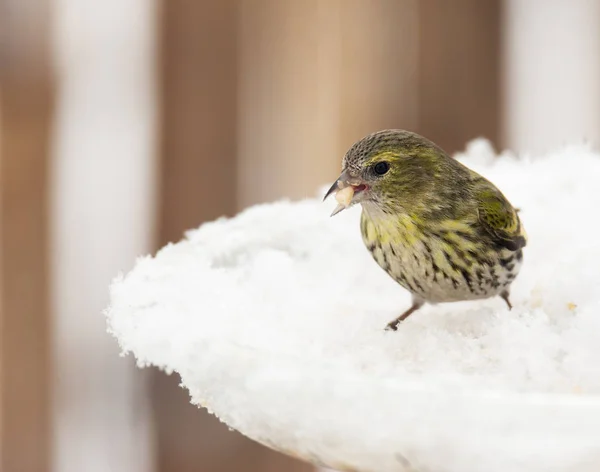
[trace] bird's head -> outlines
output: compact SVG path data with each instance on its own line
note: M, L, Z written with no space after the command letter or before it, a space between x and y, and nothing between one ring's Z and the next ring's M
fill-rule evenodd
M369 135L355 143L344 156L342 164L342 173L326 194L325 198L335 193L339 204L331 216L357 203L361 203L368 209L388 211L409 211L424 201L423 197L430 193L435 179L448 156L437 145L417 134L402 130L382 130Z

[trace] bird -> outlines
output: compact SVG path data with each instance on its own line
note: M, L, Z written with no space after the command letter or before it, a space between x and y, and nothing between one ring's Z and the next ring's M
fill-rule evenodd
M331 216L359 203L362 207L360 226L363 242L375 261L400 285L411 293L412 305L399 316L387 324L386 329L395 331L401 323L427 303L434 305L440 303L484 299L500 296L511 310L510 289L523 263L523 250L527 242L527 235L519 217L519 212L493 183L448 155L444 150L428 139L413 132L399 129L386 129L369 134L352 145L343 158L341 174L326 193L324 199L335 193L338 204Z

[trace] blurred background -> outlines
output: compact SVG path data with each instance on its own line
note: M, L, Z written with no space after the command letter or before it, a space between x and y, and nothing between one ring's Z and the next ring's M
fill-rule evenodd
M468 140L484 136L498 148L536 155L569 143L600 143L600 0L0 0L0 471L5 472L149 472L308 471L312 468L250 442L191 405L176 376L136 369L132 359L119 357L117 342L108 335L102 313L108 302L108 284L118 272L130 270L136 257L180 238L184 230L256 203L283 197L313 197L318 187L337 178L344 150L364 135L377 129L401 127L422 133L452 153L463 149Z

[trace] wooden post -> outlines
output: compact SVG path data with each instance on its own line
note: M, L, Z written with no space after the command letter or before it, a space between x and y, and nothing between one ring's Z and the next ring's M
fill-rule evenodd
M47 201L50 121L52 113L52 82L49 64L48 39L48 6L45 0L30 1L26 9L21 1L0 1L0 307L0 470L7 472L44 472L50 470L50 383L51 371L49 343L50 331L48 301Z
M418 106L419 122L418 131L442 146L446 151L452 153L463 149L469 140L479 137L486 137L498 146L500 115L500 16L501 0L419 0L419 77Z

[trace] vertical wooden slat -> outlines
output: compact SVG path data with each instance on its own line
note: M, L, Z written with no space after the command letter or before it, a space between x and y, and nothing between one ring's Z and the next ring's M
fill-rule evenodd
M47 210L46 205L49 135L52 107L52 87L48 53L47 3L42 0L35 0L25 8L16 1L0 2L0 107L0 374L0 442L1 446L0 469L4 472L41 472L49 470L50 459L49 442L50 380L47 260Z
M337 128L339 71L338 64L340 18L336 0L329 3L316 0L282 2L277 0L242 0L240 16L240 51L239 156L237 182L238 188L238 208L257 203L283 197L313 197L325 175L333 176L337 170ZM329 30L330 36L321 33Z
M420 46L418 41L419 23L419 0L379 0L366 2L361 0L341 0L338 7L342 18L341 39L343 46L340 52L341 66L337 84L340 96L339 121L339 134L343 152L356 140L371 132L388 128L416 129L419 123L418 92L420 86L418 65Z
M162 242L177 240L182 236L182 231L198 225L201 220L211 219L232 212L235 199L236 103L237 66L236 61L237 13L235 0L209 1L163 0L161 8L161 85L162 167L161 171L162 183L161 211L159 223Z
M198 226L201 222L235 212L236 186L236 127L238 70L237 65L237 4L236 0L186 2L182 0L165 0L162 4L162 67L162 94L161 197L160 228L161 244L180 239L184 230ZM216 472L285 470L293 471L292 460L271 451L229 430L214 417L190 404L188 393L179 387L177 375L169 376L156 372L153 377L153 401L157 430L157 470L163 472Z
M467 141L483 135L497 145L499 135L500 85L499 81L500 63L500 12L501 0L419 0L419 131L440 145L449 152L462 150Z

